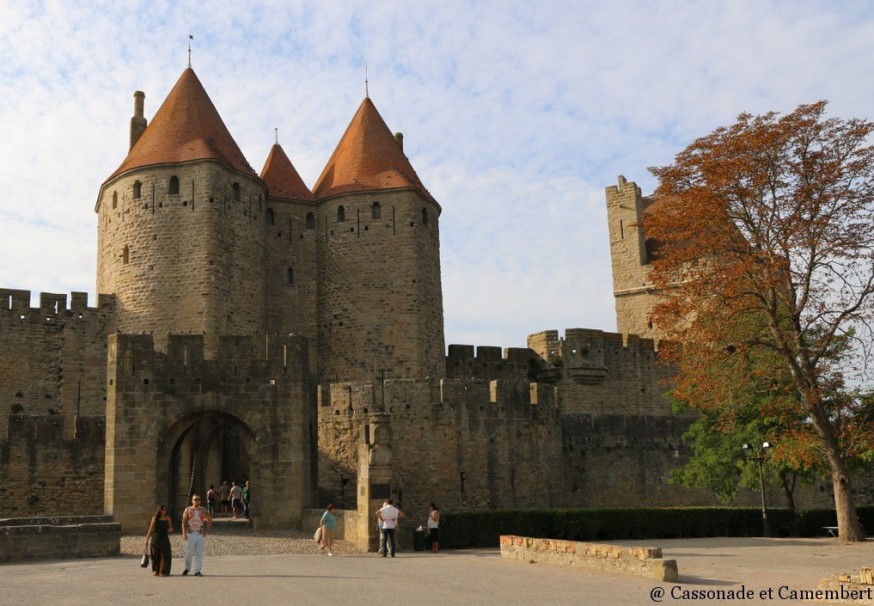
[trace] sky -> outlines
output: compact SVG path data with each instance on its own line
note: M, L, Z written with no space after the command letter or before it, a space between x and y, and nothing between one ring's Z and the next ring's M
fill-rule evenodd
M96 304L96 203L99 187L127 156L134 90L145 91L145 115L150 120L189 62L188 44L193 68L253 169L260 173L275 136L311 189L365 95L365 73L370 97L391 130L404 132L404 150L422 181L441 206L440 229L446 343L524 348L529 333L580 327L616 331L604 189L623 175L649 194L656 184L647 167L667 165L691 141L735 120L740 113L791 112L797 105L827 99L831 117L874 119L874 5L866 1L765 0L653 1L485 0L151 1L0 0L0 288L30 289L34 306L40 292L89 292L89 306Z

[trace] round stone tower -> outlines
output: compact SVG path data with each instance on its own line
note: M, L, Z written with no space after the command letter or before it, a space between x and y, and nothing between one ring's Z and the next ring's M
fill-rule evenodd
M143 117L142 93L135 93L135 114L131 122L131 150L122 164L102 185L95 209L98 215L97 291L117 296L116 329L122 332L152 332L157 347L163 349L168 333L204 333L207 353L216 352L219 334L258 334L264 331L264 234L263 223L266 189L237 146L192 68L186 69L148 126Z
M404 154L400 136L393 135L369 98L365 98L313 189L317 200L317 236L316 259L318 276L317 309L317 333L320 379L330 381L370 380L375 377L396 378L445 377L445 362L438 220L441 208L426 190Z

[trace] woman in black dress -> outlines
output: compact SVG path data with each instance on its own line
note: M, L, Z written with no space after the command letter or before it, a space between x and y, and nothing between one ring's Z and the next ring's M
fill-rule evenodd
M173 532L172 521L168 513L167 505L159 505L151 521L146 537L145 550L150 553L151 563L154 576L170 576L172 554L169 534ZM151 537L151 549L149 552L149 541Z

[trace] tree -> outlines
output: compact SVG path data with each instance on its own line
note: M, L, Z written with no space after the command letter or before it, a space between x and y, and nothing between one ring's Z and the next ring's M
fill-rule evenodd
M793 419L803 418L824 459L833 485L840 538L846 542L865 539L855 508L853 488L841 439L856 428L847 427L832 396L843 388L845 371L863 369L865 347L871 342L874 283L874 148L869 143L874 124L866 120L825 118L825 101L801 106L789 114L740 115L736 123L697 140L677 155L673 164L650 169L660 182L655 193L663 202L658 211L646 217L643 228L656 247L650 276L660 295L652 319L666 339L684 345L673 350L673 359L680 367L675 391L693 393L697 382L695 359L726 360L735 354L772 356L791 389L779 398ZM833 356L835 343L852 339L854 355ZM791 423L785 428L792 439L804 440L803 424ZM869 436L866 426L859 435Z

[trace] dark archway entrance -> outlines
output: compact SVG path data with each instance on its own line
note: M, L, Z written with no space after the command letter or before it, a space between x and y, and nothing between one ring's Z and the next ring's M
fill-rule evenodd
M205 413L200 416L183 421L170 429L165 443L172 445L168 463L167 488L170 509L176 519L190 502L190 496L195 493L205 496L209 487L213 485L217 491L223 481L236 482L240 485L250 479L255 487L259 484L254 472L258 467L257 461L253 459L254 442L253 433L236 418L216 413ZM222 513L218 503L216 513Z

